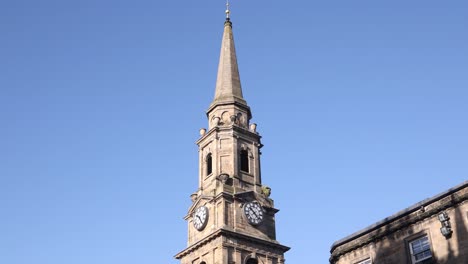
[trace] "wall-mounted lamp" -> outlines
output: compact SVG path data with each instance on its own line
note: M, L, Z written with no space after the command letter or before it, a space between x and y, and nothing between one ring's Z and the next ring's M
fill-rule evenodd
M447 237L451 236L452 232L453 232L450 227L444 227L446 226L440 228L442 234L446 237Z
M439 221L441 222L448 221L449 219L448 215L444 212L443 212L439 214L438 217Z
M442 227L440 229L441 233L447 238L450 238L453 232L451 228L450 222L450 218L448 216L445 212L443 212L438 215L438 219L441 223Z

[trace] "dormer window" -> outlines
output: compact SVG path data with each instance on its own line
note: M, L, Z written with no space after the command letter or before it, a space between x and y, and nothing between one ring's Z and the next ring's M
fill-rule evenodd
M206 168L207 174L205 175L209 176L208 175L212 174L212 155L213 154L209 153L206 158Z
M240 170L244 172L249 173L249 164L248 151L246 150L241 150L240 153Z

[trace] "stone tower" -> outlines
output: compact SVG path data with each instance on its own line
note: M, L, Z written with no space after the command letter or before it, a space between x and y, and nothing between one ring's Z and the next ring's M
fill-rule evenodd
M193 203L185 217L188 223L188 247L175 256L183 264L275 264L284 263L284 253L290 249L276 241L275 213L279 212L270 196L270 189L262 184L260 161L261 137L256 130L256 124L251 123L251 111L243 97L238 68L231 23L228 9L225 23L214 99L207 111L208 129L200 129L201 138L197 142L199 149L199 188L191 197Z

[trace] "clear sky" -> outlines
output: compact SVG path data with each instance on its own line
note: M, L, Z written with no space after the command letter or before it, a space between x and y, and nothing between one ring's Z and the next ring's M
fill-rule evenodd
M224 0L182 1L136 0L128 1L92 0L71 1L3 0L0 6L0 263L17 264L179 263L172 257L186 246L187 232L184 217L190 204L189 195L197 189L198 154L196 144L199 128L208 126L205 113L213 97L224 18ZM335 241L426 198L433 196L468 179L468 0L436 1L424 0L248 1L232 0L232 17L244 96L252 109L253 117L263 138L262 173L264 183L272 187L272 197L281 211L277 214L278 241L293 248L286 255L287 263L328 263L330 245Z

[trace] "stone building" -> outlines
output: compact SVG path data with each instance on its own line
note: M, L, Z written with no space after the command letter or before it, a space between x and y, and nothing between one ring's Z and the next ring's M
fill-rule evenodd
M441 264L468 264L468 181L465 182L447 191L416 204L383 220L338 241L332 245L330 263L335 264L368 264L372 263L379 264L413 264L417 263L424 264L432 263Z
M214 99L207 111L208 129L200 129L200 139L196 142L199 149L199 187L191 196L193 203L185 217L188 224L188 247L175 256L182 264L284 264L284 253L290 249L276 241L276 230L275 215L279 210L274 207L274 203L270 196L270 189L262 184L260 161L261 137L256 129L256 124L250 122L252 116L250 108L243 97L238 68L231 21L229 16L230 12L228 7L222 41L219 65Z

